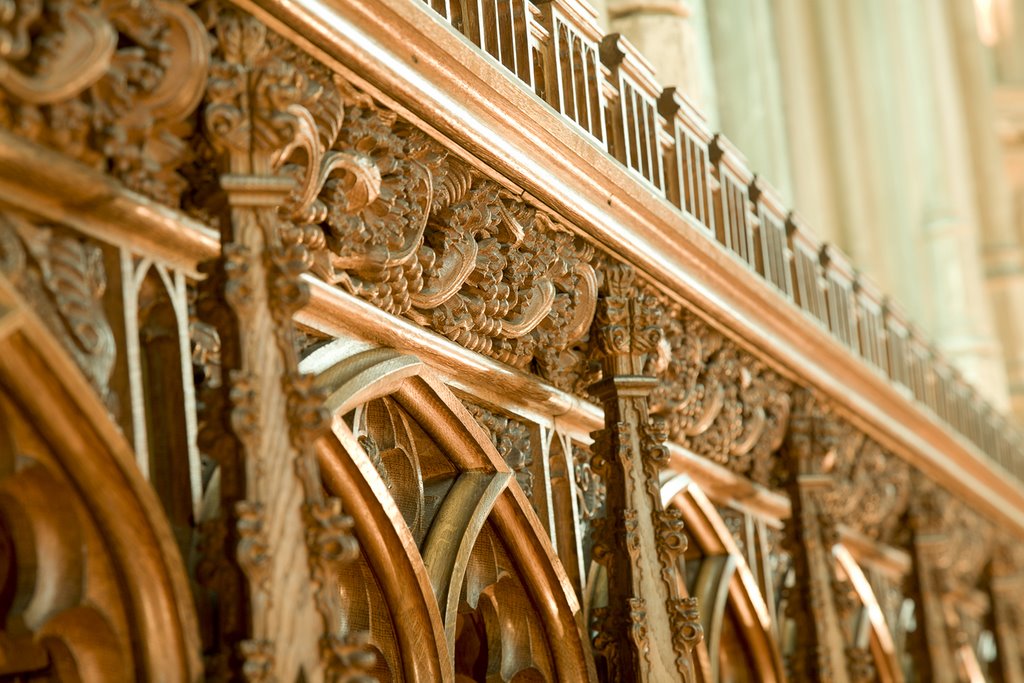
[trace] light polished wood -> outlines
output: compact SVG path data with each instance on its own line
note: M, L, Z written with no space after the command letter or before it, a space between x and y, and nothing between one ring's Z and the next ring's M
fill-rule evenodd
M644 57L620 36L602 36L593 11L583 0L332 0L142 1L123 8L43 0L47 11L17 0L11 48L0 55L0 547L0 674L45 680L450 681L886 680L969 680L999 669L1008 681L1021 678L1019 574L1024 570L1024 455L1017 430L984 402L844 255L818 239L679 92L661 89Z

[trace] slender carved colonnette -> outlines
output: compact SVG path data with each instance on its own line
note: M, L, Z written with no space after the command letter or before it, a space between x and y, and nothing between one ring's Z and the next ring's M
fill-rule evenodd
M668 459L663 428L648 415L647 396L657 381L644 374L648 359L656 353L663 334L659 326L661 311L656 299L642 294L634 282L633 271L624 265L606 269L593 332L603 368L603 378L591 390L603 401L606 428L595 433L593 469L604 478L607 488L604 517L594 525L594 559L606 567L608 575L608 605L595 611L595 650L603 658L607 680L695 680L693 650L702 638L694 599L685 598L679 562L687 544L677 510L665 510L660 497L659 476Z
M205 584L218 593L222 615L211 649L210 676L227 677L237 657L244 675L252 680L293 679L302 672L331 680L347 679L373 663L373 656L360 651L341 627L341 612L333 575L340 564L355 558L356 546L338 499L325 496L312 445L325 424L326 411L310 377L300 374L291 317L308 295L298 276L310 267L309 246L317 243L315 232L302 227L316 193L296 195L295 188L324 182L323 153L344 114L336 80L323 69L301 69L307 62L253 17L226 9L217 17L217 39L204 110L204 128L221 170L220 181L230 210L221 221L224 258L212 266L198 313L219 330L227 379L207 403L221 418L208 420L205 440L220 469L218 513L205 523L207 536L199 573ZM303 159L303 166L289 165L292 156ZM215 306L219 299L227 302L230 312ZM241 586L237 570L243 573L247 582Z

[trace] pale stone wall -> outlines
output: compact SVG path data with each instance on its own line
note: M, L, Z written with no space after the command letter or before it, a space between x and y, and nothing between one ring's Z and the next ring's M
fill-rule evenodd
M604 0L608 30L624 33L656 67L661 83L679 86L747 157L753 170L773 185L819 234L851 255L856 265L894 297L948 357L999 407L1012 401L1019 416L1024 417L1024 147L1024 78L1024 0L1002 0L991 4L997 41L990 59L980 42L974 5L968 0L922 2L900 0ZM999 77L999 110L995 107L993 71ZM1002 120L1003 148L995 134Z

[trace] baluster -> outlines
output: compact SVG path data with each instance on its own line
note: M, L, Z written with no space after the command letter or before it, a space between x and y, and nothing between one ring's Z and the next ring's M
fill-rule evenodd
M612 108L608 123L611 151L616 158L648 182L658 194L664 195L665 185L663 166L663 150L671 145L672 139L658 110L657 93L661 90L654 77L653 69L630 42L616 33L605 37L601 44L601 60L610 73L609 82L618 92L618 104Z
M886 332L883 320L883 305L881 293L872 281L862 274L857 274L853 286L856 304L856 322L861 353L862 357L889 376L888 357L886 351Z
M728 249L737 255L750 266L756 269L756 249L752 227L752 219L748 197L748 188L753 178L742 155L729 141L720 134L713 138L710 148L710 152L713 169L717 179L718 189L714 203L716 216L717 238Z
M787 230L790 250L793 256L793 280L795 284L795 291L797 304L822 325L828 326L827 308L825 304L819 255L821 244L810 231L806 229L798 216L791 214L787 222Z
M605 94L603 72L598 61L598 43L602 39L596 12L585 0L537 0L535 4L539 11L538 23L552 38L543 60L544 86L538 90L552 106L600 143L605 143L604 103L603 98Z
M824 270L826 285L826 301L828 309L829 326L834 336L855 353L859 353L859 343L856 335L855 322L851 314L852 308L854 271L848 258L832 245L824 245L820 253L821 263Z
M788 246L785 209L778 195L772 187L758 177L750 186L750 198L754 205L757 218L760 249L758 265L758 271L788 299L793 301L793 287L791 275L792 256Z
M659 112L670 124L673 144L668 147L664 156L665 188L667 198L676 206L695 219L711 232L715 231L714 215L711 200L711 172L709 160L709 147L712 136L703 117L677 88L671 87L663 90L658 103Z

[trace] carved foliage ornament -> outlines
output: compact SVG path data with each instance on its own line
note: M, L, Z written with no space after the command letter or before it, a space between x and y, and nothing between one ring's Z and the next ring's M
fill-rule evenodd
M97 246L56 226L35 223L22 216L12 213L0 213L0 270L32 304L35 311L62 342L110 409L114 410L116 402L108 387L115 360L116 350L113 332L104 310L102 298L107 285L102 253Z
M288 78L265 88L259 84L251 91L240 91L229 66L215 63L211 88L220 102L207 110L206 120L218 147L237 147L249 134L258 140L289 140L274 157L282 175L297 181L280 213L291 223L285 240L308 247L311 272L393 314L406 316L466 347L518 367L535 370L563 385L568 350L588 332L596 301L596 275L591 263L592 249L549 217L484 177L422 133L293 49L287 62ZM251 97L255 108L273 107L286 90L304 101L253 122L262 129L246 131L236 119L239 98ZM227 38L233 50L245 50L245 35Z
M784 438L789 416L792 385L684 309L677 309L665 318L666 334L654 366L664 380L651 396L652 412L666 419L670 438L691 450L762 484L769 484L774 457Z
M54 148L85 163L111 173L130 188L174 206L185 186L176 169L189 157L185 138L190 134L190 119L203 93L209 56L209 44L205 27L187 3L170 0L141 0L137 2L63 2L59 0L10 0L0 16L0 127Z
M501 414L493 412L481 406L467 402L466 406L478 423L488 434L496 449L515 474L516 479L528 498L533 497L533 474L530 470L533 460L531 449L529 428L521 422Z

